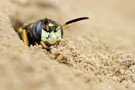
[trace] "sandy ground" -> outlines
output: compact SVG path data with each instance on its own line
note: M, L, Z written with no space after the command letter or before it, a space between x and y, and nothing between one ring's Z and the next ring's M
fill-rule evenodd
M0 0L0 90L135 90L135 27L135 11L134 0L83 0ZM35 21L47 17L62 23L69 20L81 16L87 16L91 19L70 25L64 28L64 38L58 46L53 46L50 53L42 49L40 45L34 46L29 47L24 44L15 31L18 26L22 24Z

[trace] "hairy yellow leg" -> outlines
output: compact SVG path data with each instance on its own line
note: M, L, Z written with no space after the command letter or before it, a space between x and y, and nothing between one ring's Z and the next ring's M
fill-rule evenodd
M25 29L23 29L22 32L22 38L23 42L27 45L29 45L29 42L27 34Z

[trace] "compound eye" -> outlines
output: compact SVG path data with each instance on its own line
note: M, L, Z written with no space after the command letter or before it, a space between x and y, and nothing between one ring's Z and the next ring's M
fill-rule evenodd
M49 27L53 27L55 25L51 23L48 24Z

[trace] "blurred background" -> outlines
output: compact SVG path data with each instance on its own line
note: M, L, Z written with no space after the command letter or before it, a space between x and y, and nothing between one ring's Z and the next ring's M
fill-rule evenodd
M135 51L135 0L0 0L0 64L0 90L91 90L135 90ZM44 51L40 46L35 46L27 47L19 38L19 37L15 31L18 27L24 24L30 23L47 17L60 23L63 24L67 21L76 18L83 16L89 17L91 19L84 21L75 23L68 26L64 28L64 38L61 42L57 47L52 47L52 53L48 53L45 49Z

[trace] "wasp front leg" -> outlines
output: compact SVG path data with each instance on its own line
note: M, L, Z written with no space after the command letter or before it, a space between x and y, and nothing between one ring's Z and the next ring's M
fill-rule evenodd
M21 28L20 29L19 27L18 32L21 38L26 45L29 45L29 42L27 33L25 29Z
M44 49L50 50L50 47L46 45L43 41L40 41L40 43Z

